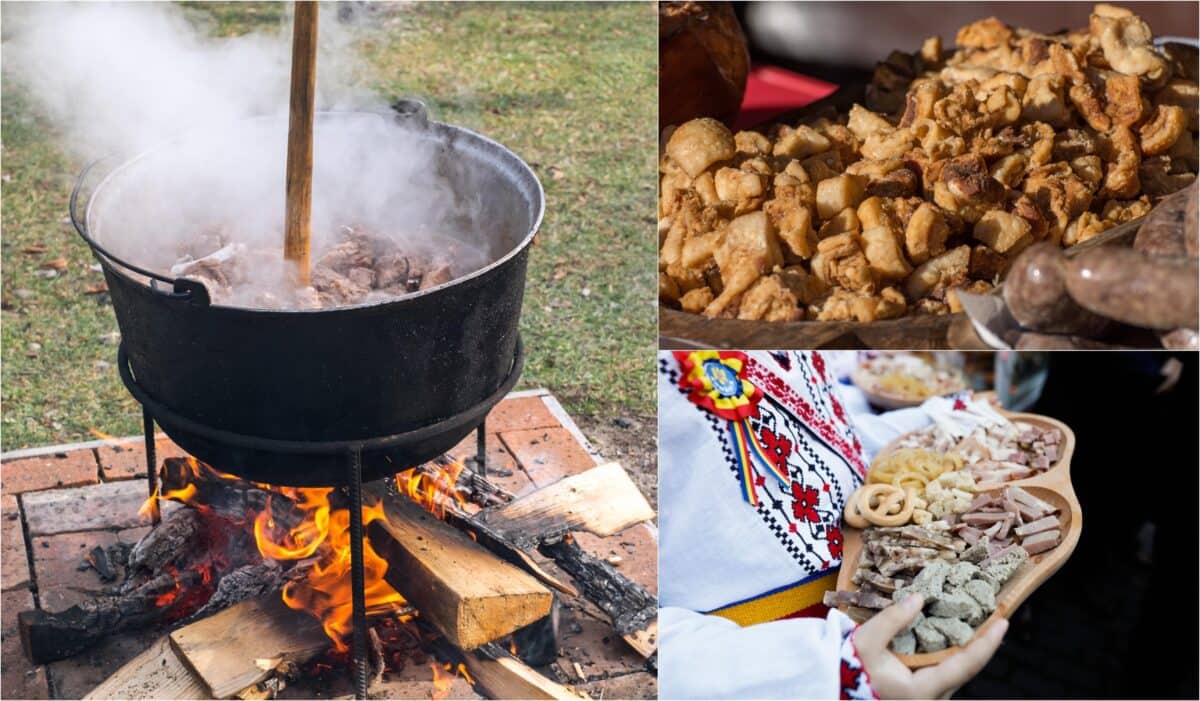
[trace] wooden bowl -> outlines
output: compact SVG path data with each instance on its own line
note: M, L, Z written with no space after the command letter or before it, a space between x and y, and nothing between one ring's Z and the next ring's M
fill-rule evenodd
M888 392L878 387L875 378L860 366L853 371L850 376L851 382L865 394L870 404L874 406L886 409L899 409L919 406L927 399L934 396L944 396L967 389L965 382L961 376L957 376L958 382L955 386L942 392L918 398L912 396Z
M1082 511L1070 481L1070 463L1075 445L1074 431L1061 422L1041 415L1001 411L1009 420L1031 423L1043 428L1058 428L1063 434L1061 457L1047 471L1029 478L1002 483L979 485L979 492L990 492L1012 486L1022 487L1038 498L1053 504L1059 508L1058 516L1063 535L1061 542L1051 550L1031 556L1002 587L996 597L997 607L988 619L975 630L980 630L995 618L1008 618L1039 586L1064 565L1078 544L1082 527ZM862 550L861 530L844 526L843 562L838 576L837 589L843 591L856 591L859 587L851 581ZM907 666L914 669L937 664L960 649L956 646L937 652L896 656ZM883 455L894 450L903 435L884 447L877 455Z

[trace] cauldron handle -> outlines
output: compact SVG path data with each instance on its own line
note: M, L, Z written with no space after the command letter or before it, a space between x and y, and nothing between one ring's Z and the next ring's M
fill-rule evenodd
M154 293L188 302L198 306L209 306L211 302L207 289L201 282L181 278L175 279L135 266L112 254L93 239L87 228L86 214L78 212L78 199L88 175L104 158L91 162L82 170L74 185L69 200L69 217L76 231L91 249L101 265L110 266L115 263L128 270L150 278L151 282L148 286ZM171 292L165 292L157 287L155 281L171 285Z
M395 115L396 120L420 128L426 127L428 123L428 111L426 106L422 101L412 98L399 98L391 104L391 108Z

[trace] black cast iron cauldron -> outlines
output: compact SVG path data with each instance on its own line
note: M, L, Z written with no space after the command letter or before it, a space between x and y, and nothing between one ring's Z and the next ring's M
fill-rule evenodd
M119 370L133 394L178 445L205 462L248 479L275 484L310 486L346 484L344 443L361 449L363 479L375 479L427 461L447 451L470 433L517 380L523 359L518 330L529 247L542 219L544 200L540 184L528 165L502 146L466 129L427 120L422 104L405 100L379 119L395 119L409 136L432 144L438 154L437 173L477 188L495 212L497 241L506 252L473 273L399 299L324 310L286 311L245 309L212 304L204 287L190 280L169 278L124 261L111 253L114 232L94 237L88 226L96 203L136 159L117 167L92 191L84 217L76 215L76 202L88 172L81 174L71 201L71 218L103 268L122 337ZM343 113L319 113L316 124L342 118Z

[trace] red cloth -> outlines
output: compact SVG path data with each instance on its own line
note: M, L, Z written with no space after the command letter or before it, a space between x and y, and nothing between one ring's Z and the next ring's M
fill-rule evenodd
M735 123L735 129L740 130L761 124L778 115L804 106L829 95L837 89L837 85L803 75L774 66L756 65L751 67L740 112Z

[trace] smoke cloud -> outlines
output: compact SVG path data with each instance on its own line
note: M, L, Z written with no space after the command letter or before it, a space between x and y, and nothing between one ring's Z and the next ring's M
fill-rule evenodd
M163 3L70 4L34 3L5 7L5 40L2 48L6 79L14 78L64 137L63 147L84 159L107 156L98 170L109 175L89 209L89 230L100 243L130 262L167 274L173 265L237 243L259 253L229 303L241 306L293 306L282 254L291 17L268 30L230 38L214 37L176 6ZM366 28L338 23L334 8L326 6L320 16L317 89L317 109L340 112L318 117L314 150L313 260L339 241L347 224L389 241L406 255L453 259L454 275L465 274L504 254L522 238L530 222L499 212L480 197L490 184L459 166L448 166L445 147L382 116L390 99L370 93L369 67L353 51Z

